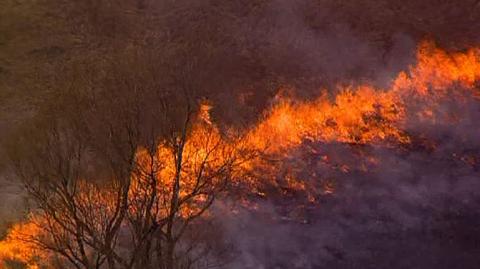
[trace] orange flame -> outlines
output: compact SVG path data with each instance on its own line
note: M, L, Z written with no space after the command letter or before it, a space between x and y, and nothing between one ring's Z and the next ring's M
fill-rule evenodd
M479 93L475 86L480 78L480 49L473 48L465 52L448 53L436 47L433 42L427 41L419 45L417 53L417 64L410 66L409 71L401 72L392 82L390 89L376 89L371 86L349 87L341 89L333 99L325 93L313 101L300 101L289 98L280 98L256 125L246 132L239 140L245 148L261 151L267 154L284 156L305 141L392 145L407 144L412 140L403 127L408 117L406 104L412 98L430 99L434 102L426 102L420 113L425 117L435 117L435 103L437 99L445 97L447 93L453 89L467 90L477 97ZM221 134L210 117L211 104L203 104L200 109L198 122L193 127L190 139L185 146L185 163L181 178L181 196L185 196L194 186L195 176L208 155L207 168L218 166L233 154L234 148L240 146ZM174 154L170 148L160 145L153 154L144 148L138 149L137 159L142 169L155 174L161 195L169 197L173 186L171 181L163 179L172 179L176 173ZM34 257L44 255L33 246L18 240L18 234L23 233L34 235L41 233L30 223L15 225L10 231L6 239L0 242L0 260L17 259L35 268ZM258 157L242 164L242 169L254 171L260 167L269 169L275 174L275 168ZM287 172L285 181L291 189L308 192L311 187ZM135 173L132 177L132 192L141 192L145 180ZM266 194L257 189L260 182L248 177L241 177L242 182L252 187L252 191L261 196ZM195 204L205 202L200 195L193 203L180 210L184 216L195 214ZM327 178L320 192L330 195L335 192L335 183ZM339 165L341 172L349 173L348 165ZM320 160L329 163L329 156L324 155ZM375 165L377 161L368 159L368 165ZM152 167L153 160L163 166ZM309 201L314 201L315 197L309 196ZM136 202L133 194L132 205Z
M36 269L40 268L41 261L45 260L48 255L46 252L30 241L30 239L41 234L42 232L34 220L23 223L18 223L13 226L4 240L0 242L0 265L4 267L7 260L18 261L26 265L28 269Z
M355 143L368 143L378 140L383 140L390 138L400 142L408 142L408 137L395 126L400 125L404 117L403 107L399 99L389 92L377 91L367 85L354 90L349 88L343 90L338 94L333 102L329 101L326 94L311 102L295 102L291 100L283 100L273 108L267 116L248 136L252 144L275 151L298 145L305 140L330 142Z
M472 88L480 77L480 49L476 48L472 48L464 53L448 53L437 47L433 41L424 41L419 45L417 53L417 65L410 67L409 72L401 72L394 82L393 91L400 92L407 90L412 91L420 95L426 95L430 93L434 95L444 94L447 89L455 84L459 84L466 88Z
M314 101L302 102L283 98L268 112L266 116L248 135L248 139L254 145L274 151L284 150L298 145L305 140L347 143L370 143L387 142L408 143L410 139L402 129L407 116L405 104L408 98L427 97L434 100L444 97L452 86L458 85L478 96L479 92L474 87L480 77L480 49L473 48L464 53L459 52L450 54L435 46L433 41L424 41L419 45L417 53L417 63L409 68L408 72L401 72L394 80L390 89L376 89L370 86L361 86L356 88L348 87L340 90L332 102L324 93ZM429 107L424 107L422 113L433 118L434 104L428 103Z

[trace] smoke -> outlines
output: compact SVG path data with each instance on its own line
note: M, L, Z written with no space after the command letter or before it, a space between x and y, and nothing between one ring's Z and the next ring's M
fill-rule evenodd
M476 268L479 262L479 252L480 195L475 190L480 189L480 145L478 141L480 130L474 120L480 116L479 99L458 85L453 85L446 96L429 100L412 99L406 100L407 121L403 129L414 138L411 145L398 147L313 142L307 141L287 155L276 177L282 177L283 170L294 171L295 177L318 189L327 181L336 184L334 193L321 194L316 197L317 204L313 205L302 198L267 194L267 198L258 200L255 208L239 209L236 214L229 214L232 208L218 208L217 214L222 221L227 237L235 246L238 256L230 268ZM262 33L262 27L255 29L262 34L253 35L253 39L279 45L271 53L274 57L268 58L269 52L263 51L271 68L293 84L294 77L309 74L318 74L313 86L300 83L294 88L296 97L312 98L320 86L342 82L355 84L365 82L384 88L389 87L394 75L414 62L415 37L400 31L391 36L389 49L383 49L360 33L352 31L347 24L338 21L317 31L308 26L298 12L299 5L277 1L272 16L266 18L276 22L277 28ZM424 108L431 109L432 118L419 116Z
M316 1L307 0L297 1L277 0L273 1L255 1L242 5L235 1L223 4L215 3L218 9L226 9L227 15L220 17L225 23L229 41L233 42L233 46L229 48L230 57L223 57L234 72L229 75L221 75L220 81L234 81L214 96L216 119L233 123L247 119L251 122L256 120L259 113L267 108L270 100L278 93L278 88L291 87L297 97L308 99L318 95L320 89L326 88L333 93L339 84L344 85L369 83L382 88L388 87L392 77L415 61L415 47L423 39L431 39L436 41L443 47L456 50L461 50L478 43L478 38L472 31L480 20L478 12L473 12L479 6L471 1L464 1L460 4L432 0L426 1L407 1L401 4L395 1L364 1L360 2ZM230 19L232 10L242 16L238 20Z
M240 209L236 214L229 214L231 207L217 209L218 218L223 220L223 228L239 254L231 268L476 268L479 262L480 195L479 160L480 145L478 141L480 130L474 120L479 117L480 107L476 98L455 85L449 94L439 100L408 100L406 110L409 114L404 130L415 138L410 146L393 148L382 146L311 142L307 141L283 160L282 168L296 173L294 177L302 179L310 186L320 186L326 181L334 181L336 192L317 195L317 205L312 205L301 198L268 196L258 200L255 208ZM477 42L467 34L461 36L455 31L467 26L458 24L447 26L447 18L461 13L454 7L444 21L431 21L421 9L405 11L409 18L417 16L416 21L406 22L399 16L383 22L368 23L368 19L345 17L325 22L332 18L332 9L313 10L318 27L313 27L304 16L308 6L289 1L275 1L264 17L266 22L252 28L251 40L277 45L259 52L264 56L268 72L279 74L283 81L295 85L296 97L311 98L322 86L340 83L354 84L366 82L383 88L388 87L394 74L413 63L416 42L426 35L436 37L444 45L457 48ZM357 19L359 24L370 24L371 28L379 27L375 23L385 23L385 29L353 30L351 21ZM432 106L431 101L436 103L432 110L433 120L418 116L421 109ZM444 4L434 5L429 1L428 12L437 13L448 8ZM363 6L350 8L382 16L371 9L372 2ZM371 37L376 34L386 40L379 42ZM311 74L313 79L304 79ZM409 2L405 6L416 6Z
M477 122L480 115L480 105L467 95L464 102L457 96L448 96L440 101L434 111L436 121L419 118L416 112L423 106L413 99L406 109L410 114L404 129L417 139L409 146L394 148L375 145L354 145L338 143L305 142L282 160L282 169L291 171L309 185L321 190L325 182L334 182L335 193L317 193L313 205L304 197L274 197L257 201L258 209L235 207L236 213L231 215L231 207L220 204L214 210L224 232L226 240L232 243L238 255L229 268L476 268L480 255L480 216L479 175L480 129ZM468 0L463 4L444 1L404 1L400 7L393 1L367 1L347 3L340 1L277 1L253 1L249 6L231 3L217 4L229 12L225 17L235 15L237 19L227 19L222 25L228 45L215 61L224 62L230 73L221 72L211 80L222 81L222 89L211 97L215 106L213 111L215 119L234 124L245 120L256 121L260 112L264 111L282 86L291 86L294 95L302 99L314 98L325 86L334 94L337 84L362 84L366 82L382 88L389 87L393 76L414 62L415 46L420 39L429 36L447 47L460 49L478 42L478 5ZM6 183L1 193L0 220L8 220L21 211L18 187ZM199 22L193 10L191 15L182 18L183 26L177 34L187 38L196 24L207 30L220 23L211 19Z
M21 218L25 211L22 190L14 180L8 179L5 175L3 178L0 174L0 186L1 190L0 195L2 202L0 205L0 238L2 238L9 225L14 222Z
M322 89L328 89L333 96L339 86L369 84L382 88L388 88L392 78L401 70L406 70L415 60L416 45L420 39L404 29L390 31L382 30L377 20L367 32L355 27L355 24L372 22L373 18L362 17L356 22L348 15L341 12L348 7L338 7L332 2L274 0L276 1L260 1L256 4L247 5L242 9L247 9L239 21L220 17L226 24L224 31L228 33L234 45L228 49L228 56L219 55L222 59L213 62L224 62L223 70L236 70L230 74L221 73L212 80L224 81L222 88L211 96L214 106L213 112L216 120L232 124L250 124L258 120L258 115L269 107L271 101L278 93L280 89L289 89L289 94L301 99L311 99L317 97ZM357 9L379 8L366 6ZM228 3L219 7L228 8ZM208 24L201 27L209 29Z
M468 167L452 168L454 161L446 161L440 155L430 158L422 153L413 153L403 157L391 152L374 149L374 154L382 159L381 165L375 170L367 173L349 174L336 179L339 186L334 194L323 199L317 206L304 210L300 203L287 210L280 204L273 202L260 202L259 208L253 211L245 210L236 215L226 213L222 214L226 231L239 254L232 268L386 268L451 268L455 265L459 268L474 268L478 263L478 227L480 216L478 208L480 200L475 190L479 189L478 171ZM298 219L288 216L296 214L296 210L302 210Z
M302 179L310 186L321 186L325 180L334 181L335 193L316 193L316 203L310 203L300 196L268 196L258 200L258 207L242 209L236 214L227 214L224 207L217 209L227 234L238 252L238 258L231 268L476 268L479 262L480 195L479 160L480 145L477 138L480 134L480 129L474 120L480 116L480 103L468 93L461 94L466 99L458 98L462 88L453 88L452 93L438 100L433 119L426 119L418 116L416 108L429 106L431 100L417 101L409 104L411 115L405 125L406 131L415 138L409 146L391 147L386 146L312 142L307 141L293 151L283 160L282 168L294 172L294 178Z

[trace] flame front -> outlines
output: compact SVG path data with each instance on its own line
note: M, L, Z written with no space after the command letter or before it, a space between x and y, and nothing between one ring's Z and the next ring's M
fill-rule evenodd
M234 183L248 185L253 193L264 196L264 192L260 191L265 184L280 185L269 179L276 176L276 165L264 160L261 156L289 156L294 149L307 142L362 144L371 144L389 147L405 146L412 142L412 138L408 131L407 122L414 120L435 120L440 102L451 97L477 101L480 93L477 86L480 76L480 50L474 47L463 53L448 53L436 47L432 41L420 43L417 53L417 63L397 76L389 89L378 89L368 85L339 89L336 97L329 96L325 91L315 100L301 101L290 98L280 97L256 124L242 135L234 139L221 133L212 121L209 114L210 104L203 105L199 113L199 119L193 128L190 138L185 146L185 165L181 172L181 197L186 196L194 187L194 178L199 169L205 169L207 174L232 155L235 148L242 147L263 153L261 155L245 160L240 166L243 171ZM170 199L173 184L170 180L175 176L175 161L171 149L161 144L153 153L144 148L138 149L137 156L142 171L155 174L158 190L166 200ZM42 232L37 230L32 219L32 223L18 224L12 228L4 241L0 242L0 256L3 260L16 259L24 262L33 268L38 265L33 257L44 257L42 252L21 240L20 233L35 235ZM310 186L290 171L286 171L283 180L285 185L290 189L307 192L310 201L314 201L317 192L329 195L335 193L335 181L326 177L320 186ZM139 172L132 174L132 193L142 193L144 184L149 184ZM205 201L200 197L180 210L184 216L196 214L197 206ZM358 165L361 170L376 164L378 160L365 155ZM350 167L346 164L336 164L335 169L343 173L349 173ZM131 210L141 210L135 195L131 195ZM333 165L329 155L324 155L319 161L327 165ZM258 170L266 173L261 176L249 177L243 175L254 173ZM99 198L89 197L84 198L106 203L107 198L103 196ZM204 163L207 155L209 155L208 162ZM239 133L234 131L226 133Z

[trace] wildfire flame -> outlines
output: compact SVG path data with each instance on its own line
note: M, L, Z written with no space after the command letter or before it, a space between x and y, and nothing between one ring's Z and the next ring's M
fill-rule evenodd
M6 261L20 261L27 265L27 269L39 269L42 260L49 256L45 251L35 245L30 239L41 234L42 232L36 224L34 216L30 221L23 223L17 223L11 227L8 234L3 241L0 241L0 266L6 267Z
M285 155L306 141L363 144L380 144L386 146L405 145L411 143L411 138L404 125L411 115L408 110L408 103L412 100L423 100L421 109L414 115L426 118L434 118L438 100L446 97L452 89L469 92L475 98L480 97L477 85L480 77L480 50L474 47L465 52L449 53L435 46L434 42L425 41L418 46L417 63L397 76L389 89L377 89L368 85L344 88L333 98L324 91L316 100L302 101L282 97L275 103L258 123L245 133L241 139L244 147L257 150L270 155ZM211 104L203 104L199 113L199 121L193 129L191 138L185 147L187 164L182 176L181 189L184 196L193 186L193 177L207 154L214 154L207 165L213 166L223 158L227 158L235 145L223 136L212 121L209 113ZM32 245L24 242L18 234L40 234L34 223L14 224L7 236L0 244L0 260L14 259L21 261L36 269L35 257L44 257L42 253ZM156 168L157 178L172 178L175 171L173 156L169 149L160 145L154 154L143 148L138 150L137 158L144 168L152 164L152 158L162 159L166 166ZM285 177L286 184L291 188L297 190L308 190L311 186L306 186L304 182L287 173ZM270 165L259 158L255 158L242 165L245 170L253 170ZM329 179L324 182L324 187L320 192L331 194L335 192L335 183ZM144 183L137 173L133 177L132 190L139 190ZM262 197L266 194L257 189L260 182L244 178L255 192ZM172 182L159 182L163 186L162 195L168 196L172 187ZM181 210L184 215L195 214L195 203ZM378 161L367 157L362 169L369 165L374 165ZM337 168L344 173L348 173L349 169L348 165L342 165ZM222 146L222 150L213 152L211 147ZM323 156L320 161L329 163L329 156ZM205 202L200 197L197 203ZM309 197L309 201L314 201L315 197Z

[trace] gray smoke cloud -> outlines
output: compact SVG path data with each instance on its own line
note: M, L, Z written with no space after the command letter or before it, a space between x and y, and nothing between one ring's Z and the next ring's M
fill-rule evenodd
M411 145L391 148L379 145L355 145L335 143L306 142L292 153L282 164L291 171L296 171L296 177L303 179L311 186L320 186L323 180L330 179L335 183L335 193L317 195L317 204L311 205L297 196L269 196L259 200L258 209L243 209L237 214L228 214L220 209L223 226L237 250L240 258L230 268L477 268L479 261L480 243L480 193L480 145L478 140L480 129L474 120L480 116L480 103L467 92L466 99L459 98L458 94L445 96L435 110L436 120L432 121L418 118L412 108L412 114L404 127L413 138ZM428 106L417 100L413 107ZM425 141L433 142L436 146L428 146ZM347 166L347 171L338 167ZM463 92L460 88L452 92ZM326 154L328 162L323 159Z

